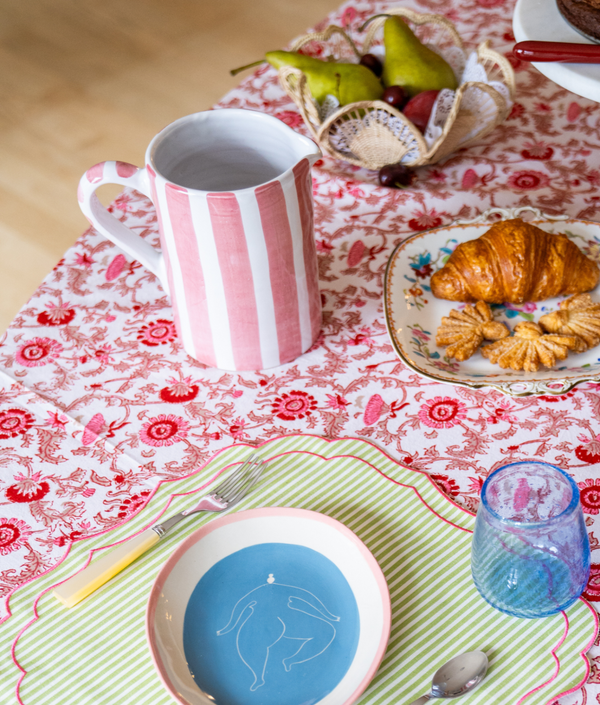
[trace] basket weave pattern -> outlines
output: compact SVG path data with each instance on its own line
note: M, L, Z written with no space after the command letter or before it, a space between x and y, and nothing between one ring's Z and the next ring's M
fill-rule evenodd
M387 164L401 162L407 166L421 166L435 163L458 149L478 141L507 118L511 105L506 96L514 97L515 85L513 70L506 58L490 49L487 41L477 46L477 62L484 68L488 80L503 84L507 90L501 91L481 81L466 81L459 86L441 133L429 145L421 132L397 109L382 101L366 101L342 106L327 114L311 95L305 76L300 69L286 67L279 70L279 79L283 88L297 106L308 128L324 153L355 165L377 170ZM384 17L378 17L370 23L361 52L342 28L330 25L325 31L300 37L291 48L293 52L302 49L308 55L340 61L356 62L361 55L382 44ZM403 7L388 12L405 18L419 39L442 55L450 53L464 55L463 43L453 24L443 16L417 13Z

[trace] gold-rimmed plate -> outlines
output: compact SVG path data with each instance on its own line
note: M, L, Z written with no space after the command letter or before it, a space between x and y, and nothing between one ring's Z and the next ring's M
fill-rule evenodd
M475 220L419 233L402 242L393 252L387 266L384 284L384 299L387 327L394 348L404 363L423 376L437 381L474 388L492 387L512 396L562 394L581 382L597 380L600 376L600 345L580 354L570 353L568 358L551 369L541 368L536 372L505 370L490 362L477 351L470 359L460 362L447 357L445 349L436 346L435 335L443 316L448 316L451 310L463 308L465 304L439 299L431 295L430 276L443 266L458 244L481 236L490 226L495 215L504 219L518 217L525 211L532 211L536 219L529 221L548 232L567 234L586 256L600 262L600 223L561 217L544 216L538 209L524 208L520 209L491 209ZM511 331L517 323L527 320L537 322L543 314L556 310L565 296L534 303L491 305L495 320L504 322ZM600 301L600 284L591 294L594 300Z

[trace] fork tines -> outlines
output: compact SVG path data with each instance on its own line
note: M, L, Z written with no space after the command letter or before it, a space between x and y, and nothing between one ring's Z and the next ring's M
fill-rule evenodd
M247 460L223 482L224 483L215 489L214 494L218 496L229 503L233 503L237 499L242 497L254 484L258 480L266 465L264 461L253 455Z

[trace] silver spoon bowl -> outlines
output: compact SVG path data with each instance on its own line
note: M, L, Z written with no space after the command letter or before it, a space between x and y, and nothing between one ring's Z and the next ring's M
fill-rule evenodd
M478 685L485 677L488 665L488 659L485 653L481 651L470 651L452 658L437 670L432 679L432 687L430 693L423 696L412 702L411 705L423 705L432 698L453 698L458 697L470 691Z

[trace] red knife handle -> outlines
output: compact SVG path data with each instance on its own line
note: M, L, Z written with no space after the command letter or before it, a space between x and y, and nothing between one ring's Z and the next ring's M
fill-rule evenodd
M600 63L600 45L561 42L539 41L524 41L516 44L513 48L513 55L519 59L534 62L592 63Z

